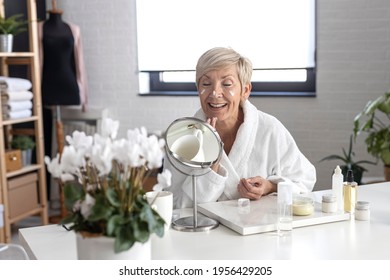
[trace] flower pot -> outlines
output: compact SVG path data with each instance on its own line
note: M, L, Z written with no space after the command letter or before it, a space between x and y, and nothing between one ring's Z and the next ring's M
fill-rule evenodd
M25 166L31 165L32 161L32 149L27 149L29 150L22 150L22 165Z
M384 165L384 175L385 181L390 181L390 166L388 165Z
M104 236L94 237L84 237L80 234L76 232L77 255L79 260L151 260L151 240L149 239L146 243L142 243L136 242L129 250L118 253L115 253L114 248L114 243L116 239Z
M11 34L0 34L0 52L12 52L13 46L13 35Z

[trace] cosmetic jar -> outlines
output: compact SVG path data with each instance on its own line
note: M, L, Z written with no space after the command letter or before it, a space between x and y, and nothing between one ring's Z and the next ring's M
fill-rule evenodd
M337 210L337 199L335 195L331 194L326 194L322 196L322 212L327 213L335 213Z
M365 201L357 201L356 205L355 206L355 219L357 220L366 221L370 220L370 206L369 202Z
M239 198L238 201L238 205L237 203L238 209L238 213L241 214L249 214L250 212L250 200L247 198Z
M293 198L293 215L300 216L304 216L311 215L314 211L314 200L310 197L302 195L295 195Z

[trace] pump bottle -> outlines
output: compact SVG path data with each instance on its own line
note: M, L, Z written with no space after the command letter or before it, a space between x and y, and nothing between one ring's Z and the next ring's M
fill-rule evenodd
M344 202L344 209L346 212L350 212L352 215L354 212L355 206L357 199L357 184L354 180L354 178L352 170L348 170L347 175L347 180L344 184L343 188Z
M337 165L332 176L332 191L335 196L336 196L337 208L338 211L344 211L344 207L343 188L343 175L341 171L341 169L339 165Z

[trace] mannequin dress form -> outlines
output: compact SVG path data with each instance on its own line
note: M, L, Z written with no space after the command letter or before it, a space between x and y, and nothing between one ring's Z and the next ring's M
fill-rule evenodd
M78 26L71 23L67 23L62 20L62 11L56 8L56 1L52 0L53 9L48 11L49 15L47 21L38 23L42 82L41 86L42 98L42 102L44 106L44 113L47 119L45 122L45 147L46 155L51 156L51 136L53 115L55 116L56 124L56 133L58 153L61 155L64 145L64 137L63 126L60 114L60 106L78 105L82 104L82 110L86 112L87 94L87 86L80 35L80 30ZM60 194L61 212L60 217L52 217L51 221L61 219L65 217L67 213L64 202L64 198L61 184L60 186ZM47 179L51 175L47 173Z
M49 12L49 18L43 25L43 36L42 40L43 52L42 87L42 100L44 105L80 105L80 97L75 63L74 42L74 38L69 25L62 21L60 13Z

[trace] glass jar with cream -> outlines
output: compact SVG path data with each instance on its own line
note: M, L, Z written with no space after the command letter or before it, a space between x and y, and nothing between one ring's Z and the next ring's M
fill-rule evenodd
M302 194L295 194L293 198L293 215L298 216L306 216L311 215L314 211L314 202L313 198L308 195Z

